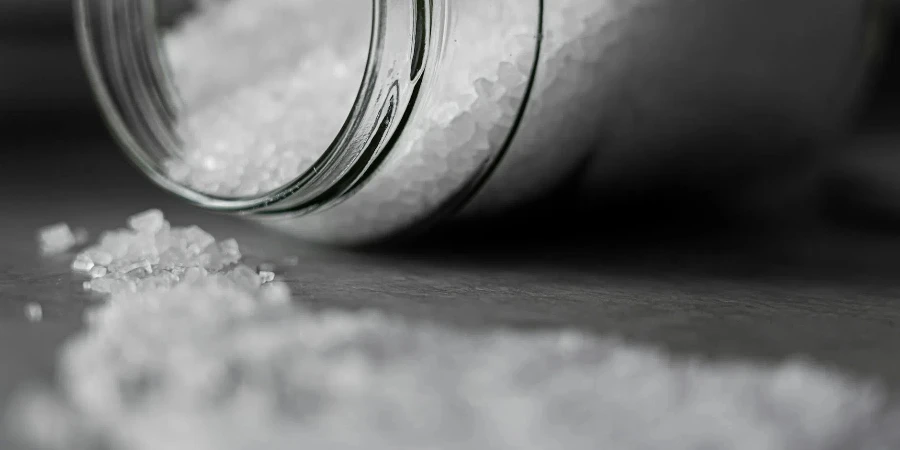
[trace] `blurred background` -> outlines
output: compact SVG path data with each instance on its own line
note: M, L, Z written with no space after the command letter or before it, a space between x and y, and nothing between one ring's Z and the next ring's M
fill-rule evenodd
M7 135L33 133L35 128L47 130L64 128L73 132L84 132L86 127L91 128L91 132L99 132L97 115L82 69L74 38L71 0L5 0L0 3L0 92L0 121Z

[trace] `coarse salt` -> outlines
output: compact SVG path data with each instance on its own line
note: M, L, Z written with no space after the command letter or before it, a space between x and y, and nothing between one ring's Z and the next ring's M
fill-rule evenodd
M78 245L78 240L67 223L59 223L39 229L37 234L39 247L42 254L47 255L54 255L64 253Z
M870 427L882 419L884 391L803 362L788 362L775 367L677 360L659 351L572 330L531 332L506 329L462 329L389 316L375 311L313 311L292 302L289 286L280 280L262 284L258 272L242 264L234 243L213 242L200 254L187 252L193 237L207 240L199 228L168 227L163 239L153 240L134 230L120 230L84 254L100 254L109 245L128 248L108 265L117 268L122 260L152 266L152 271L113 272L85 283L88 288L110 295L105 302L88 310L86 330L65 345L59 364L59 394L42 390L25 392L10 415L11 425L36 446L50 450L137 449L203 450L325 448L410 449L435 448L500 449L540 449L655 448L682 449L829 448L838 441L863 450L865 441L892 430ZM26 306L26 314L33 322L43 317L39 304ZM230 266L213 261L209 252L233 255Z

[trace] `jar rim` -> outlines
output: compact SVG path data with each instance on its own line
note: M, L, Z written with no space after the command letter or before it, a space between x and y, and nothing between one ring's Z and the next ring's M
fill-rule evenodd
M362 81L352 107L336 137L315 163L291 182L273 191L246 198L216 196L201 192L171 179L165 171L163 161L177 155L181 144L174 128L177 112L175 90L167 74L156 21L155 0L74 0L76 34L87 74L100 107L113 134L130 160L158 186L204 208L224 212L266 214L309 211L326 207L347 196L374 171L390 150L390 143L403 128L418 95L432 36L433 10L430 0L372 0L372 23L368 54Z

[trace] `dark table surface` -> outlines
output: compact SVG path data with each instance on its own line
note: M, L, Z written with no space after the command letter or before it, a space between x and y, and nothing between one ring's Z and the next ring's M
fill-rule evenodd
M322 249L265 231L239 219L208 214L177 201L149 185L126 163L111 143L101 138L54 137L51 131L44 139L6 143L1 150L9 157L0 167L4 193L0 198L0 406L4 408L16 388L26 382L51 381L55 355L64 340L80 329L82 311L95 300L81 290L81 280L68 271L68 261L38 258L34 236L38 227L61 221L88 228L95 237L100 231L123 226L126 216L155 206L164 210L174 224L198 224L221 238L236 237L250 258L265 259L299 255L300 263L283 274L293 288L296 301L323 308L377 308L404 315L461 326L574 327L664 348L678 355L771 363L799 355L854 375L882 381L896 392L900 389L900 261L900 238L816 226L779 234L742 234L713 238L650 235L625 242L607 236L590 245L570 243L497 248L450 246L412 252L366 253ZM29 301L43 304L44 320L29 324L22 310ZM0 437L0 448L13 448Z

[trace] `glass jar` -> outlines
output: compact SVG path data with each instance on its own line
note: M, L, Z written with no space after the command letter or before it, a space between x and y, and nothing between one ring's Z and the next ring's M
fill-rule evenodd
M441 220L518 208L578 177L591 190L616 173L638 173L638 168L682 159L681 166L702 167L708 158L743 158L727 148L675 150L675 157L644 150L667 148L707 135L730 135L774 145L775 141L823 142L848 129L868 61L867 41L875 14L870 2L839 0L321 0L132 0L75 0L82 51L99 101L126 153L156 184L204 208L247 215L294 236L337 244L364 244L414 232ZM763 126L777 124L777 133Z

